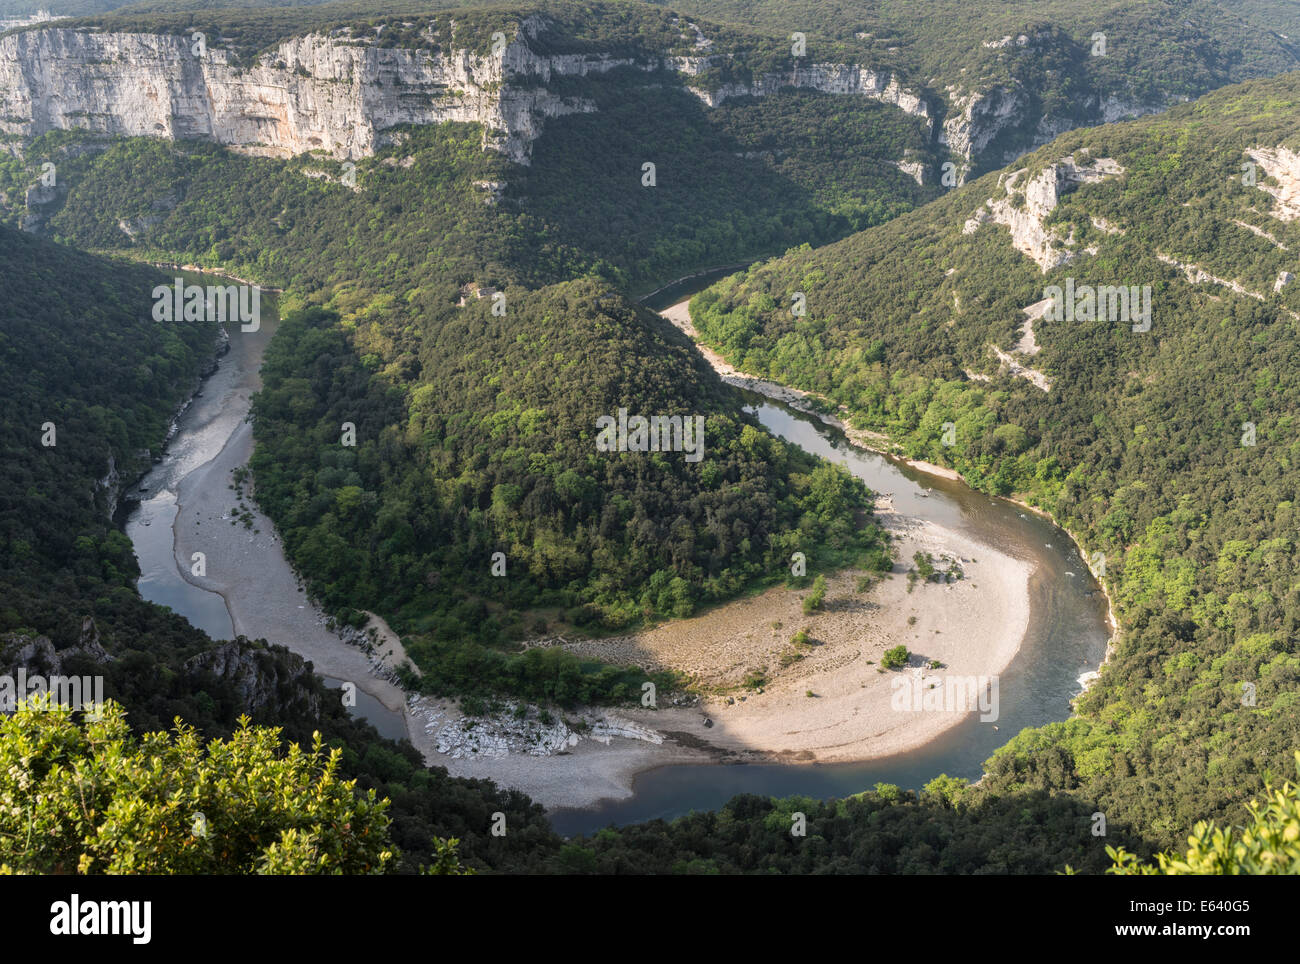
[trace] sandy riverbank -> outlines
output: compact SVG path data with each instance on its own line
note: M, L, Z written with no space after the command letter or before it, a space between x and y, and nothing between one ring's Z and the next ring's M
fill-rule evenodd
M191 583L222 595L231 616L236 634L282 644L312 662L317 673L353 683L395 712L403 712L406 698L403 691L379 673L361 649L347 644L326 625L326 617L302 592L271 521L245 498L254 520L250 529L241 522L232 525L231 511L240 500L229 486L235 469L246 464L253 445L251 423L241 422L215 458L188 474L177 487L178 511L174 525L176 563L182 576ZM195 575L191 570L194 552L205 553L206 575Z
M781 587L631 636L572 644L570 650L612 662L683 671L707 696L696 710L670 711L673 729L738 759L789 762L846 762L873 759L921 746L966 717L966 707L899 710L893 698L901 680L920 670L925 689L955 677L989 677L1002 673L1016 655L1029 623L1028 581L1033 566L931 523L887 514L881 518L895 532L899 557L909 562L917 551L954 560L963 572L963 579L940 584L917 579L910 592L904 565L865 592L858 592L859 571L844 571L830 576L824 610L807 616L801 610L806 591ZM883 652L900 644L912 654L908 671L880 671ZM805 629L813 645L791 644L793 634ZM750 674L760 674L767 680L759 687L744 685ZM922 669L935 660L942 668Z
M931 521L886 511L879 518L894 536L899 566L864 593L858 589L859 572L845 571L829 577L825 609L808 617L802 613L803 591L777 588L630 636L565 644L576 653L648 669L671 668L686 673L706 696L694 706L617 710L617 718L654 732L661 742L615 738L606 746L584 739L554 755L518 752L453 759L436 749L460 714L444 701L423 701L432 718L416 741L426 756L458 775L484 777L523 790L549 807L583 807L602 799L625 799L638 772L672 763L733 761L842 762L867 760L921 747L968 716L968 707L899 708L898 685L920 673L917 693L959 677L988 678L1002 673L1017 654L1028 627L1030 564ZM812 413L807 393L739 373L708 348L699 346L703 355L725 380ZM964 577L943 583L917 581L910 591L906 572L916 551L952 561ZM879 447L882 437L847 427L835 416L814 413L864 448ZM907 670L881 672L880 655L901 644L913 654ZM663 313L694 337L685 301ZM790 637L805 627L813 645L794 646ZM766 677L761 687L744 685L752 672ZM951 470L921 465L951 479Z
M520 789L548 807L581 807L629 796L635 775L666 764L728 761L835 762L868 760L922 746L967 716L958 710L905 711L894 705L895 682L913 671L879 672L881 653L905 644L928 686L951 676L985 677L1001 673L1016 655L1028 625L1030 564L934 523L888 511L879 516L895 537L897 557L906 563L866 592L858 591L858 572L830 576L825 608L812 616L802 615L802 592L780 587L624 638L569 644L574 651L645 668L670 667L689 674L706 695L695 705L592 711L542 727L532 709L523 727L508 719L465 718L453 702L407 696L361 650L341 640L301 590L271 521L253 507L253 527L230 523L238 498L229 486L235 469L246 464L253 447L251 425L241 422L215 458L191 472L179 485L174 549L178 568L189 582L222 594L239 634L280 642L311 661L318 673L350 681L405 717L407 733L429 764L445 766L453 775L486 778ZM918 550L955 561L965 578L944 583L918 581L909 593L905 569ZM701 350L725 379L808 411L806 394L736 373L712 352ZM377 620L378 652L391 667L404 657L399 638ZM819 416L865 447L879 446L880 437L846 428L832 416ZM193 552L205 552L207 571L202 577L189 572ZM806 626L813 644L792 648L791 635ZM250 377L230 403L243 404L258 382ZM744 685L752 671L765 674L762 690ZM685 304L674 306L680 325ZM942 668L920 669L933 660Z

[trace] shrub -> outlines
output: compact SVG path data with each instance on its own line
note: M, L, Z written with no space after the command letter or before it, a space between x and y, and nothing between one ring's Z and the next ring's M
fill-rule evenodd
M819 574L815 579L810 594L804 598L802 606L804 614L811 614L823 608L826 589L826 581L824 575Z
M886 669L893 669L902 667L906 664L911 655L905 645L900 645L886 651L882 656L880 666Z

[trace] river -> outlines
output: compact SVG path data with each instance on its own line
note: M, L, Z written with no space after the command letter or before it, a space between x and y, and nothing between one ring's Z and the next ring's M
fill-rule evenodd
M1021 649L1000 680L1000 717L996 728L980 724L975 715L918 750L865 763L823 764L673 765L637 775L632 796L588 809L553 811L552 823L561 834L586 833L607 825L673 817L698 809L716 809L737 793L831 797L855 793L881 782L917 789L940 773L976 779L990 754L1022 729L1068 718L1071 699L1082 690L1081 676L1098 669L1109 639L1105 597L1068 536L1056 526L1008 501L980 494L961 483L931 476L849 443L842 433L815 418L756 394L743 392L747 407L770 432L806 450L844 465L876 492L890 494L899 512L932 519L1036 565L1030 586L1031 619ZM233 638L232 614L222 596L189 582L180 575L173 528L178 512L178 494L202 486L224 485L225 474L202 471L239 436L254 392L260 387L260 360L278 325L273 311L264 311L260 331L247 334L230 325L231 348L183 415L160 463L140 483L141 504L128 515L125 526L142 568L138 588L144 598L171 608L217 640ZM359 688L355 713L371 721L383 735L398 738L407 735L402 715ZM665 290L656 297L678 300L717 277L712 271ZM274 568L280 581L291 579L279 549L258 562ZM337 688L342 681L327 677L326 684Z
M756 393L739 389L747 407L772 434L846 467L874 492L892 494L892 504L901 514L931 519L1002 551L1033 562L1035 570L1030 582L1030 623L1018 654L1000 678L1000 714L997 726L981 724L976 713L919 749L862 763L818 764L670 765L647 771L634 778L632 796L586 809L553 811L551 824L562 834L590 833L605 826L677 817L695 810L717 809L740 793L780 796L842 797L885 783L916 790L940 774L978 780L987 758L1021 730L1069 718L1072 698L1083 691L1085 675L1098 671L1110 638L1107 599L1069 536L1061 528L1007 500L989 497L959 482L924 473L889 457L852 445L841 432L817 418ZM642 300L652 310L663 310L738 269L714 269L669 285Z
M979 722L977 713L920 749L863 763L819 764L671 765L638 774L630 797L588 809L555 811L551 823L561 834L589 833L604 826L679 816L695 810L717 809L735 794L804 795L819 798L840 797L872 788L878 781L916 790L941 773L978 780L984 760L1020 730L1068 718L1073 697L1083 690L1082 675L1099 668L1109 640L1106 599L1068 535L1048 521L1008 501L980 494L962 483L929 475L849 443L841 433L815 418L751 392L743 392L748 408L771 433L846 467L877 493L891 493L897 510L941 522L978 541L1036 564L1030 583L1030 622L1022 646L1009 668L1000 675L1000 713L996 728Z
M186 580L180 572L174 527L178 516L178 496L195 478L207 482L200 474L226 447L247 418L253 394L261 387L260 372L264 351L277 330L279 320L272 294L261 292L261 324L257 332L244 332L238 324L225 325L231 349L219 360L217 370L203 382L199 392L177 420L175 432L167 444L162 460L139 482L136 494L141 502L127 513L124 530L133 543L141 574L136 587L144 599L171 609L216 640L229 640L235 637L231 612L223 596ZM372 723L382 735L399 740L407 735L404 717L358 686L350 712ZM180 271L187 283L210 284L232 280ZM343 680L324 675L326 687L341 689Z

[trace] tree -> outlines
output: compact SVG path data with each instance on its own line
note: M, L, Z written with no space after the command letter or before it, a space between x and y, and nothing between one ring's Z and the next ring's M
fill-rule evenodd
M905 645L901 644L886 651L882 656L880 664L883 669L892 669L904 666L910 657L910 653Z
M1288 781L1279 789L1267 787L1263 796L1247 806L1252 822L1243 828L1218 828L1214 822L1198 822L1188 840L1189 846L1184 857L1169 853L1156 853L1155 863L1144 862L1123 848L1106 848L1115 863L1106 872L1115 875L1276 875L1300 873L1300 789ZM1296 752L1297 767L1300 771L1300 752Z
M388 800L377 800L373 790L358 795L354 782L337 778L341 750L325 751L318 733L309 751L294 743L282 751L279 728L251 727L246 716L229 740L213 739L204 746L197 732L177 719L174 731L132 736L122 707L106 702L98 720L79 720L47 700L25 702L14 715L0 722L0 870L6 873L262 873L266 874L383 873L396 856L389 839ZM445 855L439 851L437 866L447 867Z

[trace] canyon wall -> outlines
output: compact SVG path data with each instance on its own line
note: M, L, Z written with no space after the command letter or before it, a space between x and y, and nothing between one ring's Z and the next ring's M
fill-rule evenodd
M623 58L588 54L539 55L523 35L494 53L389 48L318 34L286 40L245 68L231 64L227 52L212 44L196 55L185 35L102 33L62 28L31 29L0 39L0 134L32 137L51 130L80 129L116 135L208 139L252 154L285 157L318 150L338 159L366 157L382 144L385 131L398 125L466 121L484 125L485 145L525 164L547 118L595 108L586 98L557 95L546 86L557 77L587 76L620 67L676 72L685 82L720 61L720 56ZM710 107L737 96L764 96L791 87L870 97L929 120L927 103L902 87L895 77L852 65L814 65L794 71L767 75L745 85L729 83L712 92L691 88Z

